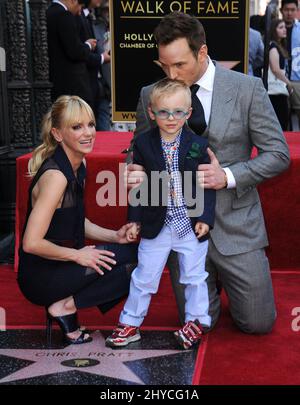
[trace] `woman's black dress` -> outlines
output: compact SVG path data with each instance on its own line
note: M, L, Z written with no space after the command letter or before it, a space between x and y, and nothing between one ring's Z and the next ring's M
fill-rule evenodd
M289 111L288 96L283 94L276 94L272 95L269 95L272 104L282 129L284 131L288 130L289 120ZM270 45L270 50L274 48L276 48L278 52L279 56L279 61L280 69L284 71L286 64L287 60L285 58L282 54L280 50L275 42L271 42Z
M46 259L36 255L24 252L22 246L20 248L19 261L18 282L21 290L27 299L35 304L48 307L55 302L73 296L77 308L84 308L96 306L104 313L128 294L130 281L125 264L137 262L137 245L133 244L104 244L104 248L114 252L117 263L111 271L106 271L102 277L93 269L85 267L70 261L62 261ZM58 146L53 155L44 162L33 179L30 186L27 216L24 231L32 208L32 190L41 176L48 170L60 170L67 179L67 185L61 207L56 209L45 237L48 240L58 245L78 249L84 247L84 222L85 218L83 198L83 193L85 173L85 167L83 162L78 170L76 179L69 160L62 147Z

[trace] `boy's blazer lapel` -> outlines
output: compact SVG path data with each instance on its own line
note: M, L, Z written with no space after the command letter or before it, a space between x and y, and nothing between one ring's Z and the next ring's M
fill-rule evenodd
M166 166L162 148L161 144L161 140L158 127L152 131L151 138L151 144L155 161L157 165L157 170L161 171L166 170ZM189 130L183 127L180 144L179 148L178 161L180 173L184 171L184 164L185 158L192 145L192 138L190 134Z
M162 146L161 145L161 140L158 127L152 130L151 139L151 144L153 152L154 158L157 164L157 169L158 171L162 171L166 170L166 166L163 154Z
M179 149L178 161L179 165L179 169L182 174L184 170L184 164L185 158L187 154L191 147L192 143L192 138L188 130L184 127L183 127L182 131L180 144Z

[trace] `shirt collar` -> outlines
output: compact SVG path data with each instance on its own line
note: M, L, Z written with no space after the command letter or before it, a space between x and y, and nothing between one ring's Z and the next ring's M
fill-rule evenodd
M165 141L162 137L161 140L161 142L163 147L166 147L175 145L177 142L179 145L180 141L182 132L182 127L180 131L174 140L170 142Z
M83 12L86 18L90 13L90 12L88 8L84 8L86 9L83 9Z
M215 74L215 66L210 58L208 56L208 66L203 76L196 82L200 87L201 88L211 92L213 91L214 80Z
M60 4L67 12L68 10L68 9L65 4L64 4L58 0L54 0L53 3L55 3Z

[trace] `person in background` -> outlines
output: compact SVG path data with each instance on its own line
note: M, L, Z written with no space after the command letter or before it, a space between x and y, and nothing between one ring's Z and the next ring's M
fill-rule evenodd
M270 41L269 60L268 85L268 94L282 128L285 132L288 128L289 120L289 106L288 99L289 95L293 93L293 85L287 77L286 72L287 65L289 58L288 52L286 46L286 42L287 32L284 20L275 19L271 21L270 35L271 43Z
M84 4L83 0L64 0L60 1L54 1L48 8L46 13L47 23L48 45L50 80L53 84L52 93L52 102L62 95L76 95L85 100L91 107L93 102L92 91L90 84L88 72L86 64L92 51L96 46L96 41L93 37L87 38L85 42L81 42L75 16L80 15L82 9Z
M253 15L251 16L250 17L250 27L255 30L259 32L260 32L262 38L264 37L265 23L265 16L257 15Z
M97 39L97 47L91 52L87 61L87 68L89 76L90 85L92 92L92 106L96 120L96 130L110 130L110 125L103 126L101 123L107 120L107 113L101 109L103 102L106 98L106 89L103 82L101 73L105 65L110 64L110 55L107 49L102 46L103 41L100 41L95 29L95 9L99 7L102 1L103 0L84 0L85 7L82 11L81 15L77 17L80 29L80 36L83 43L88 38L92 37Z
M99 79L101 83L103 91L103 96L99 101L95 115L96 119L96 129L102 131L111 131L111 63L107 62L101 66ZM105 0L102 0L100 7L95 10L94 30L97 41L97 49L101 52L107 51L110 54L111 49L109 19L109 1Z
M300 127L300 23L297 19L298 7L298 0L282 0L281 7L280 11L281 11L283 20L285 23L287 31L287 50L290 57L288 63L288 78L291 82L293 87L293 92L290 97L291 107L297 115L299 124Z
M249 59L248 74L252 76L262 77L261 76L261 70L263 66L264 60L264 47L261 36L260 32L259 32L255 30L250 27L249 32Z

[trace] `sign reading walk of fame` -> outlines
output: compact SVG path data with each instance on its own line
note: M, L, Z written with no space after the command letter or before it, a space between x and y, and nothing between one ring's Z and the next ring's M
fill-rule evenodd
M155 63L158 57L156 44L154 38L153 33L161 18L173 11L180 11L196 16L203 25L207 35L208 52L210 57L230 69L247 73L248 63L249 0L221 0L203 1L194 0L188 1L156 0L110 0L110 10L112 50L112 117L114 121L134 122L136 108L140 91L143 86L153 83L165 75Z

